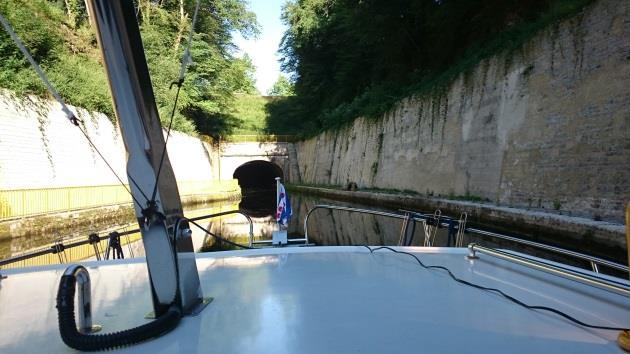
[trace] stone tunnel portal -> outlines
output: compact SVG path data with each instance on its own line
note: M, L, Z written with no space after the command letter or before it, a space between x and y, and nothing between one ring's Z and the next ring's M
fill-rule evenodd
M242 194L242 199L238 207L254 217L262 217L274 215L276 207L276 177L283 177L283 171L279 166L271 162L260 160L255 160L243 164L236 169L232 177L237 179L241 188Z
M240 187L241 187L243 194L253 190L275 190L275 178L279 177L283 178L283 171L279 166L271 162L260 160L254 160L243 164L236 169L233 175L233 178L237 179Z

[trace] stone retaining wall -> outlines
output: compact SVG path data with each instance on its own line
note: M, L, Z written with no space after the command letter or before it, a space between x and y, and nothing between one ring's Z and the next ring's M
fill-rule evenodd
M326 132L312 139L296 144L301 183L321 185L344 185L354 181L360 187L409 190L428 196L460 196L491 201L497 205L561 211L571 215L622 223L625 205L630 199L630 1L602 0L587 8L585 12L539 34L518 52L500 55L484 61L469 75L463 75L443 91L426 96L406 98L376 122L361 117L344 129Z

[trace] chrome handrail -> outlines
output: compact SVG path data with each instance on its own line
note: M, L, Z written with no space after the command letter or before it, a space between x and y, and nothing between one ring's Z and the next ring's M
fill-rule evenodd
M630 286L619 282L598 277L570 269L544 262L491 248L480 246L474 243L468 245L469 254L467 258L473 260L478 259L476 253L481 253L528 267L579 282L602 289L626 296L630 296Z
M66 244L56 243L54 246L46 248L0 260L0 267L6 265L36 257L58 252L54 248L58 245L62 245L64 249L68 249L89 244L95 240L87 238L86 239ZM228 211L189 218L190 221L195 221L233 214L240 214L246 217L250 225L249 232L250 240L253 240L253 222L250 216L239 210ZM124 231L118 233L119 236L126 236L140 232L139 228L130 230ZM100 241L107 239L111 236L108 234L102 236L98 236Z
M501 234L489 231L468 227L464 227L464 232L472 233L484 236L488 236L509 241L516 243L521 244L572 257L587 261L589 262L593 271L599 274L599 269L598 265L602 265L628 273L630 273L630 267L625 265L610 261L597 257L553 246ZM410 212L425 218L432 218L433 214L425 214L418 212L400 209L401 211ZM439 226L448 227L448 222L441 222ZM455 227L459 231L459 225Z
M584 260L589 261L594 272L599 273L598 264L626 272L630 271L629 267L620 264L596 257L573 251L553 246L531 241L521 239L488 231L472 228L466 228L466 232L497 238L509 241L534 247Z
M101 326L92 324L91 299L91 286L90 277L87 269L80 265L71 265L64 271L64 276L72 276L76 281L78 293L78 332L87 334L101 330Z
M516 243L530 246L549 251L588 261L591 265L593 271L599 274L599 269L598 265L602 265L628 273L630 273L630 267L600 258L569 250L532 241L522 239L475 228L464 227L464 232L474 233L480 235L502 239ZM405 215L373 210L321 204L322 205L316 205L307 212L304 223L304 230L305 238L308 238L308 220L312 212L317 209L326 209L347 211L354 212L359 212L376 215L392 217L404 219ZM426 223L426 218L434 218L434 214L425 214L415 211L401 209L400 211L418 216L413 220ZM439 225L445 228L449 226L449 222L440 222ZM459 225L455 227L459 233Z
M338 210L352 212L357 212L367 214L389 217L401 219L412 219L417 222L421 222L423 225L423 230L426 223L425 219L413 217L410 218L406 215L394 213L375 210L348 207L329 205L322 204L318 204L313 207L308 211L306 216L304 220L304 233L307 244L308 242L308 221L311 215L315 210L320 209ZM403 224L403 228L402 232L405 232Z
M236 209L238 210L234 210L217 213L188 219L194 221L213 218L227 215L236 214L240 214L244 216L248 221L250 225L249 230L249 247L251 247L252 246L254 237L253 232L253 222L250 216L244 212L240 210Z
M312 246L312 244L309 244L307 239L305 238L288 238L286 242L290 244L293 243L303 243L304 246ZM264 240L255 240L250 246L251 248L251 245L260 244L272 244L274 240L268 239ZM298 245L301 246L303 245Z

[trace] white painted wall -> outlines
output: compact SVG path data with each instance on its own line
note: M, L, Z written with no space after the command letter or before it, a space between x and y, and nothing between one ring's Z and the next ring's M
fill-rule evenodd
M18 98L10 92L3 90L0 94L0 188L4 190L80 186L111 185L119 182L77 127L68 121L57 103L35 97ZM212 148L198 138L172 131L168 144L169 157L178 181L190 181L209 180L217 177L213 170ZM88 135L98 149L120 177L127 183L125 168L126 156L123 140L117 126L112 123L106 115L70 106L81 120Z
M118 183L117 179L77 127L69 122L56 102L33 97L17 97L7 90L0 90L0 190L29 189L80 186L113 185ZM289 156L295 156L294 144L249 142L243 143L222 143L219 149L197 138L178 132L171 132L167 147L170 160L178 181L204 181L216 179L231 180L236 167L253 160L271 161L283 169L285 180L299 181L296 162L289 163ZM120 177L126 182L126 154L122 137L117 126L105 115L69 106L82 121L84 128L91 140Z

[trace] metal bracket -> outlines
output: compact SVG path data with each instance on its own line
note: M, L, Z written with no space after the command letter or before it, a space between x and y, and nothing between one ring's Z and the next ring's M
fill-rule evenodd
M213 297L204 297L201 302L185 313L185 315L194 316L192 317L196 316L208 306L214 299ZM143 317L146 319L156 319L155 313L154 311L150 311Z
M475 248L476 244L474 243L472 243L468 245L468 254L466 257L466 259L470 260L479 259L478 255L477 257Z
M92 333L96 333L102 330L102 326L100 325L92 325L91 328L85 328L81 330L81 333L88 334Z
M178 239L188 238L192 237L192 230L189 228L184 228L179 231L178 236L177 234Z
M201 302L191 309L188 315L192 316L196 316L208 306L214 299L213 297L204 297Z

